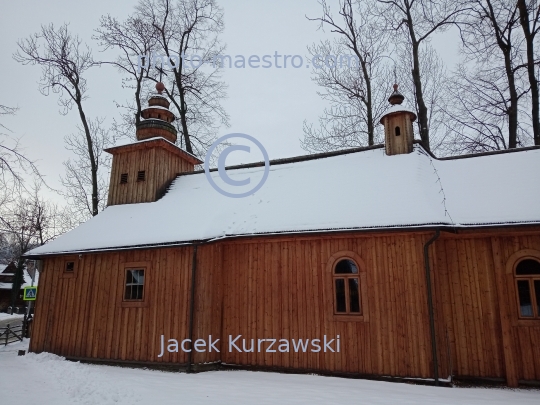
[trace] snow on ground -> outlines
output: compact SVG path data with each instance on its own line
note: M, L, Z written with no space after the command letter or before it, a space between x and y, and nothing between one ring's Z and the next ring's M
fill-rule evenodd
M28 353L25 357L17 356L17 350L27 348L28 341L0 347L0 402L7 404L23 403L64 405L71 404L105 405L110 404L232 404L237 405L260 404L375 404L380 405L409 404L432 405L461 404L482 405L515 404L523 405L540 403L540 390L522 390L474 388L441 388L394 383L315 376L241 371L223 371L189 374L82 364L67 361L55 355L46 353L38 354Z
M19 314L15 314L11 315L6 313L0 313L0 321L9 320L16 320L23 319L24 317L24 315Z

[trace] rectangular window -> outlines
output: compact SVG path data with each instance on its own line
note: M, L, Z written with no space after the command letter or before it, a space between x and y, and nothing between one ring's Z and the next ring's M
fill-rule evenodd
M124 296L124 301L142 301L144 298L144 289L145 269L126 269L125 291Z
M531 296L530 285L529 280L518 280L517 282L518 288L518 292L520 308L520 313L522 317L533 317L533 309L532 305Z
M77 276L78 269L79 263L79 258L72 256L68 257L65 257L63 261L63 267L61 275L61 278L76 278Z
M145 181L145 171L138 171L137 178L137 182L140 182Z
M122 173L121 176L120 180L120 184L126 184L128 181L128 173Z

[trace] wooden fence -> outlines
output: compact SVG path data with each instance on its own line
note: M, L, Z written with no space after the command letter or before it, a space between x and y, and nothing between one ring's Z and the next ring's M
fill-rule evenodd
M17 341L22 341L23 337L23 323L12 327L9 323L5 328L0 328L0 344L6 345L10 343L19 342Z

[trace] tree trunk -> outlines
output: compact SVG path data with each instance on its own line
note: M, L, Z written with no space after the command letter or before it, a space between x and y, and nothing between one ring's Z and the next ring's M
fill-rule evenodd
M371 79L367 70L366 61L361 62L364 79L366 83L366 103L365 101L366 107L367 118L368 140L368 145L370 146L374 145L374 130L373 109L372 94Z
M97 173L97 166L95 157L93 149L93 143L89 127L84 113L82 107L82 102L79 96L76 102L81 120L82 121L86 137L91 167L92 187L92 215L95 216L98 214L98 196Z
M423 91L420 73L419 52L419 45L413 42L413 66L412 73L416 96L416 100L418 108L418 120L420 136L424 147L429 151L430 149L429 124L428 121L428 110L423 97Z
M518 103L518 99L515 81L515 78L510 59L511 57L509 53L505 53L505 65L509 88L510 96L510 105L508 108L508 124L509 136L508 145L509 149L516 148L517 146L518 111L517 107Z
M185 92L181 80L182 75L180 71L175 71L176 81L177 87L179 94L180 99L180 103L176 104L179 111L180 119L186 151L193 154L192 146L188 130L187 121L187 106L185 102ZM183 66L180 67L183 68Z
M508 121L508 149L517 148L518 109L518 98L515 80L515 75L512 62L512 54L511 31L513 27L509 26L502 31L497 20L497 16L490 0L488 0L487 4L489 11L486 10L486 16L490 21L495 33L497 44L504 56L504 61L505 71L508 83L508 90L510 94L510 104L507 109ZM503 38L503 31L507 32Z
M418 119L419 131L422 143L426 150L430 151L429 125L428 116L428 110L423 97L423 93L420 69L419 52L419 46L420 44L417 40L413 25L412 17L410 13L410 9L407 9L407 25L409 30L409 34L412 46L413 65L412 74L415 90L415 94L418 111Z
M525 0L518 0L517 3L520 15L520 20L526 43L527 65L528 76L531 89L532 105L532 118L534 142L535 145L540 145L540 126L539 103L539 96L538 81L535 74L534 42L534 34L531 32L529 22L529 14Z
M136 89L135 96L137 111L135 115L135 123L137 126L140 122L141 113L142 109L140 97L141 91L141 85L143 77L143 72L141 69L141 73L137 79L137 84Z
M22 285L24 281L24 276L23 272L24 266L24 260L20 256L17 262L17 267L13 281L11 295L11 307L13 312L13 308L14 309L17 297L20 291Z

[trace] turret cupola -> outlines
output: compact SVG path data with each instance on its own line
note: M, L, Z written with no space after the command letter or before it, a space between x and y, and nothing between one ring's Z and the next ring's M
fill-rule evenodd
M104 150L113 155L109 187L108 206L114 205L155 202L163 196L168 187L178 174L194 171L194 166L203 163L200 159L175 145L177 138L176 128L171 124L175 118L174 114L169 110L169 101L163 93L165 86L160 82L156 86L157 92L150 97L147 108L142 111L142 119L136 126L136 142L115 146Z
M411 110L401 105L405 98L398 90L398 85L394 83L394 91L391 95L388 100L391 105L381 118L381 122L385 128L385 147L387 155L405 154L413 152L413 145L414 135L412 123L416 120L416 114Z
M170 102L163 93L165 86L160 81L156 85L156 93L151 96L148 101L148 107L142 110L141 114L143 119L137 125L136 136L139 141L151 138L161 137L173 143L177 141L177 130L171 123L175 120L175 116L169 109Z

